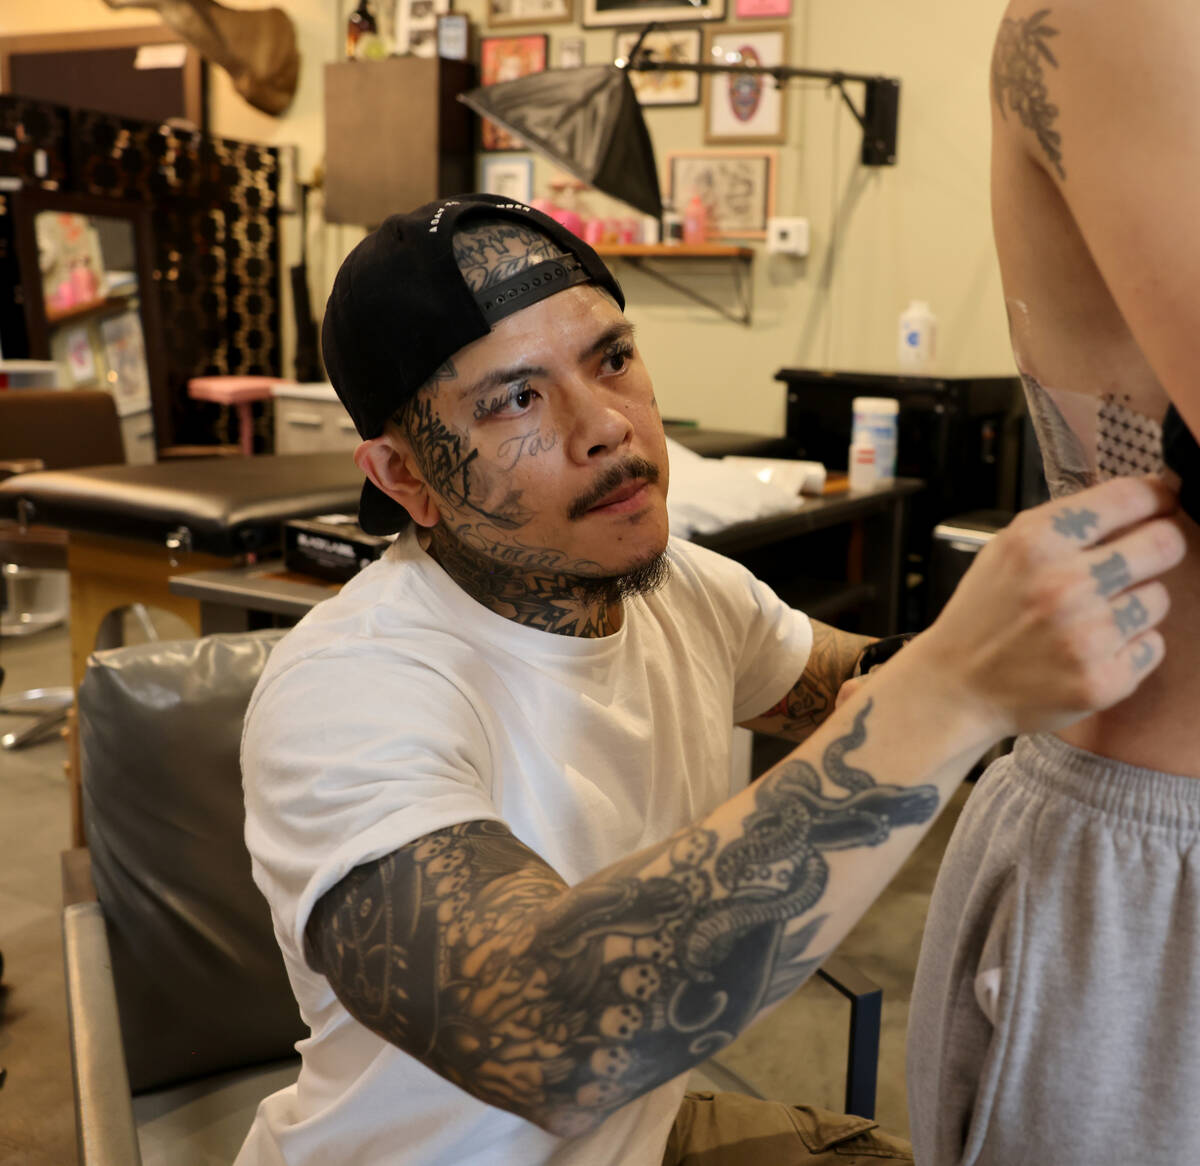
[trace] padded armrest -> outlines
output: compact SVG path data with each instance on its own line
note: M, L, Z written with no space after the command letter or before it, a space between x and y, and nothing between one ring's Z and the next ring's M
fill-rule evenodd
M45 469L45 462L39 458L25 458L21 459L6 459L0 460L0 481L20 473L31 472Z
M80 1166L140 1166L141 1158L132 1107L103 912L98 903L74 903L63 910L63 934L69 1028L77 1124Z

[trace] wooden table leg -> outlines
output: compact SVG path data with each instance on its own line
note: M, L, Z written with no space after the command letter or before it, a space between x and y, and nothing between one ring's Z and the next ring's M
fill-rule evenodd
M137 601L178 615L201 636L200 603L196 600L171 593L167 579L181 570L204 570L236 566L240 560L190 552L172 567L167 551L154 543L72 532L68 544L67 557L70 576L70 635L72 659L72 681L76 689L83 677L87 661L110 614Z

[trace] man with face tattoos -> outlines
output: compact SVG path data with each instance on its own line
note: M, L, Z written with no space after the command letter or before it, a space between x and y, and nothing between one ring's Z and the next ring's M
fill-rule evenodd
M243 744L248 846L303 1017L310 1027L298 1083L262 1102L238 1164L658 1166L662 1163L862 1163L909 1158L907 1145L859 1118L728 1095L685 1095L687 1074L808 977L889 880L977 756L1007 733L1057 727L1130 694L1161 662L1166 593L1154 579L1182 553L1171 492L1149 481L1114 482L1023 516L984 552L941 617L835 708L842 683L881 654L869 638L841 633L792 610L738 564L667 535L667 449L649 375L638 353L619 286L591 248L536 210L492 196L468 194L390 218L349 255L335 281L322 330L328 374L364 440L354 456L366 476L359 517L366 530L399 535L387 554L313 611L276 647L249 706ZM747 789L730 783L733 724L792 737L797 749ZM1148 613L1136 630L1120 620L1133 601Z
M1166 579L1173 605L1160 627L1167 645L1166 664L1125 700L1054 732L1025 737L981 779L957 825L933 895L910 1013L908 1075L914 1148L922 1166L1003 1166L1025 1162L1162 1164L1200 1161L1200 893L1200 720L1195 707L1200 662L1200 470L1185 422L1200 433L1200 240L1191 193L1200 181L1200 8L1168 0L1061 0L1049 8L1027 0L1011 0L1000 26L992 60L993 219L1013 346L1053 497L1069 502L1099 481L1172 469L1183 475L1181 526L1187 555ZM1149 614L1131 598L1117 610L1123 626L1138 626ZM1119 564L1100 564L1115 580Z

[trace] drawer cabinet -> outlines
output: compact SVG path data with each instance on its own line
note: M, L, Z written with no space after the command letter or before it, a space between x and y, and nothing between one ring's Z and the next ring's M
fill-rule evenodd
M281 454L334 450L338 449L353 450L361 441L352 421L339 401L296 398L277 396L275 402L275 450Z

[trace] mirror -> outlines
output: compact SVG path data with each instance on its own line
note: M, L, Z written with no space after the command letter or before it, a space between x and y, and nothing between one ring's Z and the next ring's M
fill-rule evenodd
M22 288L24 292L31 356L54 361L58 370L58 387L65 389L102 388L112 393L120 417L127 463L144 463L156 460L157 449L171 440L164 430L165 387L147 213L143 207L111 200L28 191L21 196L16 221Z

